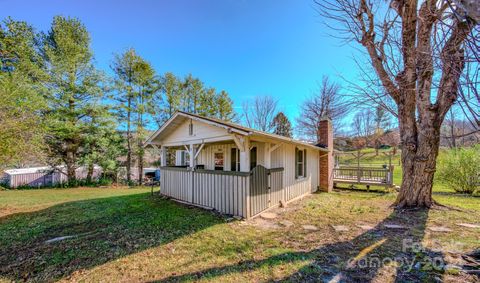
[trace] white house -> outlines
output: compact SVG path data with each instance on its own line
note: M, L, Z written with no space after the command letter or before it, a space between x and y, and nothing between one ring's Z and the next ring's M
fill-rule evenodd
M223 213L249 218L255 216L269 208L277 206L282 202L288 202L318 190L331 191L333 184L331 180L333 164L333 142L331 121L327 120L321 121L319 130L322 134L322 145L315 145L285 137L251 129L233 123L184 112L176 112L168 121L147 140L147 146L157 147L161 152L161 194L182 202L217 210Z

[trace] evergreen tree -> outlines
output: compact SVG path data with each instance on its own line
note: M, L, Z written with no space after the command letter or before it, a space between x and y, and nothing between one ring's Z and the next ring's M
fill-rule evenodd
M46 76L43 59L40 53L40 37L31 26L24 22L17 21L7 18L0 26L0 138L0 167L20 164L29 158L41 156L41 149L43 145L43 138L45 131L45 119L41 119L41 114L45 109L45 101L43 96L45 92L42 82Z
M133 115L136 107L136 103L134 91L135 71L135 66L140 59L136 54L134 49L129 49L123 53L115 55L113 63L111 67L115 74L115 83L114 87L115 91L114 95L114 99L117 103L116 107L115 107L118 120L123 127L122 128L126 130L126 141L127 147L126 151L127 157L126 164L127 178L127 182L131 182L131 172L133 149L134 144L132 131L134 118Z
M208 117L215 117L217 112L216 90L213 88L209 88L204 91L203 92L200 98L197 114Z
M287 137L292 138L292 128L291 123L284 113L283 112L279 112L274 118L272 122L273 133L279 135L281 135Z
M159 127L173 115L176 111L180 109L181 99L181 85L177 77L172 73L168 72L161 78L161 82L159 86L161 91L156 93L154 97L154 108L155 106L154 114L155 112L154 118L157 123Z
M224 120L230 121L234 120L236 116L233 107L233 102L226 91L216 92L215 88L211 88L205 87L204 83L190 74L186 76L183 80L179 79L172 73L166 73L161 80L161 91L154 96L154 117L156 122L160 126L178 110L184 111L208 117L212 117Z
M148 134L146 128L150 121L148 118L150 117L154 110L153 103L154 94L159 90L158 82L155 76L155 72L151 64L141 58L136 65L135 70L136 74L134 83L137 87L136 95L137 103L136 113L137 117L136 128L136 143L137 147L136 150L138 169L139 183L143 184L143 176L144 158L145 152L143 144Z
M217 94L215 98L216 110L214 114L212 115L220 119L228 121L232 121L235 120L236 116L233 107L233 102L232 100L226 91L222 90L221 92Z
M43 54L47 63L49 96L47 97L48 103L48 112L50 119L48 129L47 142L52 164L58 165L63 162L66 166L66 172L69 182L74 182L76 178L75 171L78 166L78 162L84 152L86 138L90 133L89 119L98 112L99 102L103 97L102 76L93 66L93 56L90 46L90 37L85 27L78 19L56 16L53 21L51 29L44 39Z
M98 164L102 169L104 176L115 178L118 167L117 159L125 154L124 141L121 135L115 130L116 126L114 119L109 110L108 106L96 108L97 112L89 118L87 122L89 126L88 134L85 138L85 142L83 147L84 153L80 161L80 163L87 167L87 182L91 183L95 164Z
M112 68L116 75L114 100L117 101L116 113L120 123L126 131L127 155L126 165L127 177L127 182L131 182L131 169L133 162L133 155L137 157L140 182L142 182L143 162L144 153L143 144L147 134L145 129L150 121L148 118L155 114L154 99L160 87L153 68L150 64L137 54L134 49L129 49L122 54L115 56Z

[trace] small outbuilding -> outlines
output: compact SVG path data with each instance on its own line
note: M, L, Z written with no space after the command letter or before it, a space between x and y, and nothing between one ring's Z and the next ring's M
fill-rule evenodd
M58 170L48 166L41 167L35 167L12 169L5 170L2 178L4 183L10 188L15 188L24 186L33 187L42 187L53 186L67 182L67 176ZM76 178L80 180L87 177L87 167L80 167L76 169ZM92 177L95 179L100 177L102 171L100 166L95 165ZM60 168L64 168L62 165Z
M202 207L216 210L222 213L247 218L253 217L270 208L275 207L319 190L330 191L333 186L332 178L333 162L333 134L331 122L327 119L320 123L319 129L321 144L315 145L286 137L256 130L233 123L178 111L170 119L147 140L147 145L160 149L161 155L161 188L160 193L175 200Z

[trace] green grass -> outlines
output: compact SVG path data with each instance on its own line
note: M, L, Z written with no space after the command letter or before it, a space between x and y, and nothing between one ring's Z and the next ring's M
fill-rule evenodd
M245 221L230 221L226 218L201 209L187 207L156 196L151 196L148 188L132 189L80 189L19 191L0 191L0 271L0 281L55 281L60 280L90 282L143 281L211 281L234 282L283 280L290 281L326 281L341 272L351 281L390 281L397 276L400 281L433 281L436 276L446 280L472 282L475 278L464 274L452 275L422 268L411 271L390 266L370 269L346 268L347 261L369 246L376 246L369 255L384 257L406 256L411 260L439 256L447 262L457 261L450 252L464 253L479 248L478 236L479 230L457 227L456 222L476 223L480 217L480 199L455 195L438 195L439 201L462 209L403 212L394 211L390 206L396 195L392 193L384 194L348 191L316 194L277 210L279 217L272 222L279 227L273 228L260 219ZM405 238L420 243L425 250L418 252L402 252L401 247ZM407 225L410 229L391 232L383 227L383 223L397 223ZM432 233L426 227L439 225L449 227L453 231L446 233ZM45 240L68 235L77 235L77 237L47 244ZM351 230L341 233L335 232L330 225L347 225ZM304 230L301 225L314 225L320 229L314 233ZM374 226L374 230L364 231L355 225L362 223ZM291 227L282 227L279 223L285 220L293 222Z

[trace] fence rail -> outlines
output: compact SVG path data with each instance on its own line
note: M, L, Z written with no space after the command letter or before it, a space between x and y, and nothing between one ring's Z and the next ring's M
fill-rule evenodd
M334 183L340 183L361 184L370 185L389 186L393 186L393 177L392 179L393 171L391 168L383 168L361 167L341 167L333 169L333 179Z

